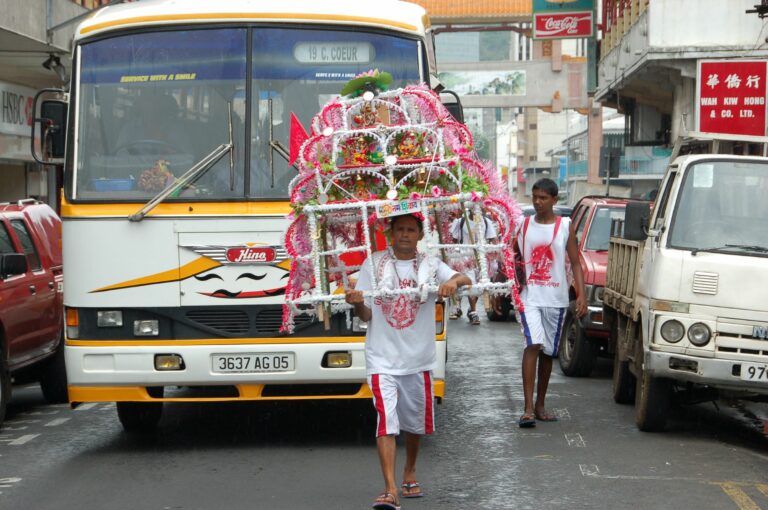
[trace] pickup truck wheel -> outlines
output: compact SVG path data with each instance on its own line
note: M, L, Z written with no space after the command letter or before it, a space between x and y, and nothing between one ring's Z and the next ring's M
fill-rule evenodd
M11 387L10 374L8 370L2 344L0 344L0 425L2 425L6 412L7 405L11 397Z
M636 424L640 431L653 432L663 431L666 425L667 417L671 409L672 395L672 385L670 380L652 377L643 371L642 376L637 378L636 393Z
M163 402L117 402L116 404L118 417L124 429L127 433L138 434L148 434L155 431L162 416L163 406ZM163 387L158 388L148 388L148 392L154 397L163 397Z
M619 354L617 351L614 356L613 371L613 397L615 402L619 404L632 404L635 400L635 395L636 383L634 375L630 372L628 361L619 361Z
M45 399L48 403L53 404L68 403L68 389L64 353L64 343L62 339L55 353L46 364L40 376L40 386Z
M596 354L594 346L587 338L579 321L569 309L566 316L563 326L563 333L564 337L561 342L558 358L559 363L562 370L565 375L575 377L584 377L590 374L594 366L596 359Z

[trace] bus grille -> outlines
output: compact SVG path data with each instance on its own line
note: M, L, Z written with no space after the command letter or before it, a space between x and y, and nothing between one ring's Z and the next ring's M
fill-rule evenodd
M186 313L187 318L203 326L228 334L246 334L249 330L249 316L245 311L239 310L193 310Z
M274 309L264 309L258 312L256 319L255 325L257 333L277 333L281 327L283 322L283 312L282 308L276 308ZM293 317L296 330L312 323L314 319L312 316L304 315L297 315Z

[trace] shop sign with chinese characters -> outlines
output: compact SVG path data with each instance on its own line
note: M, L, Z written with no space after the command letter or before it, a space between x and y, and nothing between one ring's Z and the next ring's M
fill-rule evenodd
M761 136L766 136L766 79L768 75L768 62L760 60L700 60L698 64L697 87L697 108L696 131L716 133Z

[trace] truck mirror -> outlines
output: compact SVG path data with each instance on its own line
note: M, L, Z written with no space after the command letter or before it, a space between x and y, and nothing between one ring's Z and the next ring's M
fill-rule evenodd
M20 253L7 253L3 254L0 254L0 278L5 279L11 276L23 274L27 271L27 260L25 255Z
M649 224L650 212L650 202L628 202L626 206L625 215L623 238L627 240L638 241L643 241L648 237L647 230Z
M42 117L45 136L45 145L49 152L51 158L63 158L65 153L66 133L66 125L68 106L66 102L55 100L46 100L41 102L41 116Z
M455 119L462 124L464 123L463 108L459 96L454 92L450 90L442 90L440 93L440 98L442 103Z

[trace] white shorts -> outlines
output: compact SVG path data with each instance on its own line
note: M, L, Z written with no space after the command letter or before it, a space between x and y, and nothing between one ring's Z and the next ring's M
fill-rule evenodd
M520 313L521 322L521 327L525 341L527 347L534 345L541 345L544 354L553 357L557 356L566 312L567 308L549 307L539 307L525 305L525 311Z
M376 437L388 435L398 435L401 430L419 435L432 434L434 430L434 411L433 384L431 372L427 371L421 373L405 375L373 374L368 377L368 382L373 395L373 401L377 414L377 424Z

